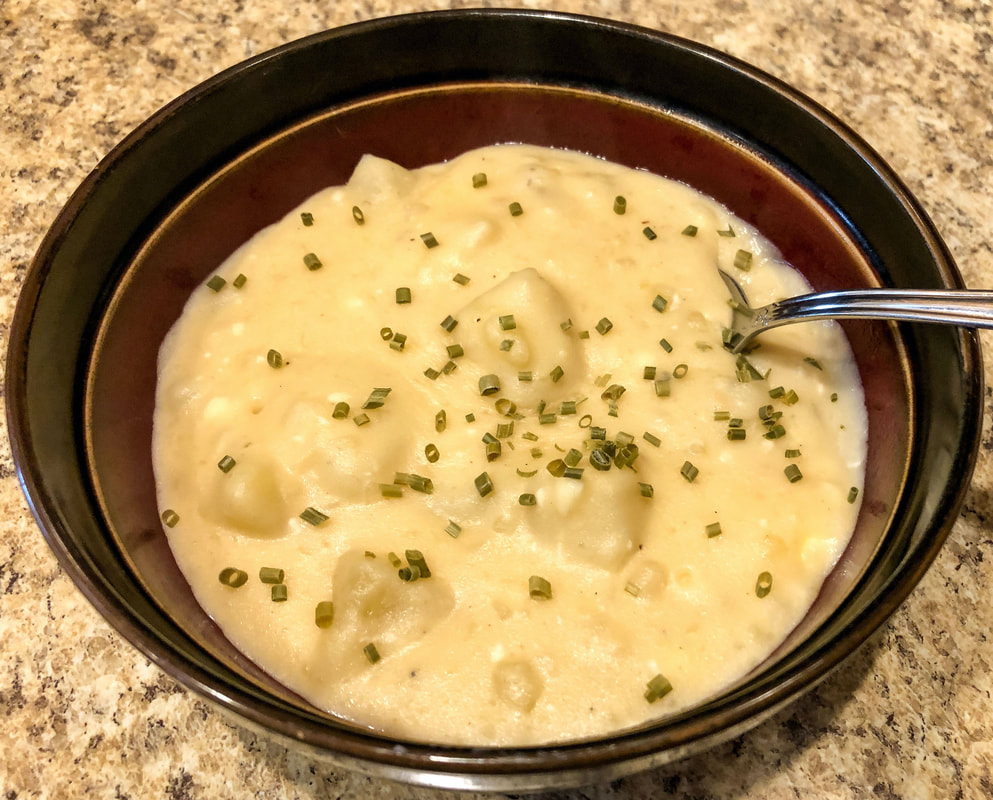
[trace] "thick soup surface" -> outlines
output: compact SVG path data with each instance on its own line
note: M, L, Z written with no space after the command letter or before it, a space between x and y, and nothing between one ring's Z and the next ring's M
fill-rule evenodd
M391 735L452 744L529 744L601 734L696 704L738 680L770 654L804 615L850 536L857 516L866 449L866 415L857 372L840 327L812 322L769 332L744 360L721 346L732 314L717 265L736 275L755 306L808 288L765 240L718 204L680 184L572 152L506 145L469 152L451 162L411 171L367 155L347 185L325 190L241 247L193 297L161 349L153 447L159 499L172 549L197 598L234 644L283 683L320 708Z

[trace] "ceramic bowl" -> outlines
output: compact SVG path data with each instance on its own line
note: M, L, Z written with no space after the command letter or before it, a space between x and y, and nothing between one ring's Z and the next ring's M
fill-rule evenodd
M764 232L817 289L869 286L961 288L961 279L932 224L896 176L860 138L820 107L782 83L730 57L685 40L605 20L523 11L454 11L382 19L321 33L258 56L211 79L162 109L115 148L72 196L42 244L24 285L11 332L7 377L8 421L21 480L40 527L65 570L108 622L169 675L240 720L343 766L393 778L449 788L523 790L609 780L699 751L755 725L828 675L895 611L932 561L956 517L976 455L981 419L981 353L975 333L948 327L845 323L867 395L870 463L856 535L807 616L777 653L747 678L709 702L650 725L589 740L531 748L463 748L397 740L370 733L311 708L238 654L199 607L169 553L157 514L149 454L157 348L191 292L237 246L324 186L343 182L366 151L415 168L488 143L521 142L575 149L681 180L715 197Z

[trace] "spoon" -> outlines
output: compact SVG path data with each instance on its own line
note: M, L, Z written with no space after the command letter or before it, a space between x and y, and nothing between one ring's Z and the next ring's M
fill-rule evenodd
M949 324L975 328L993 329L993 290L931 290L867 289L820 292L783 299L755 309L750 307L742 289L731 275L719 269L720 275L729 290L734 311L727 346L734 354L742 352L755 336L767 330L787 324L817 319L868 318Z

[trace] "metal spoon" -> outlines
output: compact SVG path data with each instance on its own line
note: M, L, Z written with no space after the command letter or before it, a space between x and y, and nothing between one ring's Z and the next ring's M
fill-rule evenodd
M936 290L869 289L821 292L788 298L754 309L749 306L742 289L730 274L718 269L730 293L734 310L728 346L732 353L739 353L746 348L753 338L764 331L787 324L816 319L869 318L949 324L975 328L993 329L993 291L983 290L940 291Z

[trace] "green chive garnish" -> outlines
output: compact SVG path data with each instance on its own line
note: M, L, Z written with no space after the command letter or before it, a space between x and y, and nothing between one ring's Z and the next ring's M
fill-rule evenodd
M472 412L465 414L465 418L466 422L471 423L475 421L475 416Z
M810 357L804 357L803 360L806 363L819 370L823 370L822 366L817 359Z
M641 591L640 587L632 582L628 581L625 586L625 592L629 594L634 597L638 597Z
M741 428L730 428L727 432L727 439L731 441L738 441L745 440L747 433L745 429Z
M791 389L790 391L785 394L782 398L782 402L788 405L792 405L799 401L799 397L795 391Z
M802 479L803 475L799 468L794 464L790 464L785 468L784 472L790 483L794 483Z
M853 486L849 490L847 500L849 504L853 504L858 497L859 493L859 489Z
M346 402L340 401L335 404L332 414L333 419L346 419L350 410L350 405Z
M498 376L494 374L488 374L481 377L478 382L479 391L482 396L492 395L500 390L500 381Z
M688 225L681 231L682 235L690 237L696 237L698 230L697 226L693 225Z
M405 334L397 332L393 336L389 343L390 348L402 352L404 349L407 338Z
M673 349L672 345L664 338L659 341L660 346L668 353L671 353Z
M206 283L207 287L215 292L219 292L226 284L226 280L222 277L218 275L213 275Z
M668 302L665 298L660 295L656 295L651 306L660 313L666 310Z
M654 388L657 397L666 397L670 396L671 392L670 380L667 378L659 378L654 381Z
M519 504L523 506L535 506L537 502L535 494L531 493L524 493L519 496Z
M801 456L801 451L798 449L787 449L785 452L785 457L789 459L797 458Z
M458 538L462 530L462 527L451 519L449 519L448 523L445 528L446 533L453 538Z
M498 320L501 330L511 330L516 329L516 322L513 314L500 316Z
M314 222L314 218L312 214L308 212L302 212L300 216L303 225L307 227L312 226Z
M557 421L557 414L550 412L545 412L539 414L538 420L540 425L544 425L553 424Z
M487 185L487 176L485 172L475 173L472 177L472 184L473 188L479 188L483 187Z
M451 279L456 283L462 286L467 285L471 279L467 276L461 273L458 273Z
M440 244L432 232L428 232L420 235L420 237L427 248L430 249L437 247Z
M770 572L766 571L760 573L755 584L755 593L758 598L764 598L770 593L773 582L773 578Z
M281 583L271 586L271 602L285 602L288 598L288 593L287 586Z
M533 371L518 371L518 382L531 382L533 379Z
M167 527L172 528L179 522L180 518L177 512L172 509L167 509L161 513L161 518L163 522Z
M227 473L236 465L236 461L229 455L225 455L217 464L218 467L222 472Z
M625 214L626 210L626 197L618 195L615 198L613 206L613 210L615 214L620 215Z
M728 229L725 231L719 231L717 232L719 236L729 238L733 238L737 236L730 224L729 223Z
M612 329L613 325L611 321L605 317L599 320L595 327L598 332L602 335L605 335Z
M475 488L481 497L485 497L494 491L494 486L492 480L485 470L474 479Z
M440 457L440 453L437 447L433 443L429 443L425 448L425 455L429 463L434 463L438 461Z
M364 413L361 413L353 417L353 421L356 426L361 427L369 423L370 419L368 415Z
M247 277L243 273L239 273L233 281L232 284L235 288L239 289L243 287L247 282Z
M219 582L224 585L233 588L237 588L245 584L248 579L248 574L240 569L231 567L227 567L220 572L218 578Z
M523 214L523 208L519 202L512 202L509 206L509 211L511 215L515 217Z
M464 350L462 344L454 344L446 346L446 352L450 359L458 358L464 356Z
M564 375L564 371L561 366L558 365L549 373L553 383L557 383Z
M318 509L309 506L298 516L303 520L312 526L318 526L327 521L329 517Z
M429 578L432 574L421 551L414 549L409 549L405 551L405 557L408 563L413 567L417 567L420 571L420 578Z
M265 567L261 567L259 573L259 579L262 583L269 584L280 584L284 582L284 570L279 568Z
M425 369L423 374L431 380L436 380L441 374L441 372L430 367Z
M398 287L395 291L395 300L396 304L410 304L412 301L412 295L409 287Z
M382 497L391 499L400 498L403 496L403 486L395 484L380 484L380 492Z
M830 396L830 401L833 402L837 402L838 398L838 394L833 392Z
M531 599L540 600L550 600L552 597L552 590L551 585L548 580L540 576L534 575L529 577L529 594Z
M560 327L563 332L567 332L572 328L573 324L571 318L570 318L560 323Z
M643 439L648 442L655 447L659 447L661 443L661 439L653 434L646 431L643 435Z
M645 699L651 704L662 698L672 691L672 684L662 674L658 674L647 683L647 688L644 694Z
M332 601L320 601L315 608L315 623L319 628L326 629L332 625L334 618L334 607Z
M447 426L447 414L445 410L441 409L435 414L435 428L436 432L443 432Z
M717 522L709 524L705 527L705 531L708 538L714 538L721 535L722 531L720 522Z
M352 206L352 212L353 220L359 225L364 224L365 220L364 214L362 210L357 206Z
M641 496L649 499L654 497L654 489L651 484L639 482L638 485Z
M278 369L282 367L284 363L283 358L280 352L274 349L270 349L267 353L266 359L269 366L274 369Z
M362 649L365 655L370 664L374 664L381 660L381 657L375 644L373 643L369 643Z
M451 333L458 324L458 321L449 314L440 324L442 328Z
M674 378L679 379L683 378L688 372L688 365L684 363L679 363L673 370L672 374Z
M319 258L312 252L304 255L303 262L309 271L315 271L321 268L323 265Z
M695 480L699 473L699 469L689 461L685 461L681 468L680 473L687 481L691 483Z
M733 266L743 271L750 271L753 256L752 253L743 249L739 249L734 256Z
M785 435L786 431L782 425L776 424L771 427L763 436L767 439L778 439Z
M391 390L390 388L374 388L369 397L362 406L363 409L377 409L382 407L385 403L386 397L390 394Z
M643 230L644 237L650 241L657 239L657 235L651 227L646 226Z

